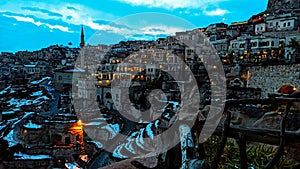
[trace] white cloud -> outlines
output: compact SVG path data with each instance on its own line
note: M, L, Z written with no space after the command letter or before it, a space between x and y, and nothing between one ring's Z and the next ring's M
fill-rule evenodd
M4 14L2 16L9 18L13 18L17 20L17 21L24 22L28 22L33 24L37 26L41 26L43 25L51 29L51 30L54 29L58 29L65 32L73 32L71 31L70 31L68 27L66 27L58 25L50 25L50 24L37 21L36 22L33 18L20 16L16 16Z
M230 12L227 10L222 9L218 8L216 10L208 11L204 11L204 14L210 16L222 16Z
M70 32L70 33L74 31L70 31L68 27L66 27L59 25L51 25L46 23L45 26L49 27L51 30L54 29L58 29L64 32Z
M48 19L57 20L61 20L67 24L78 25L84 25L88 26L93 29L99 30L100 29L110 29L102 25L95 23L94 20L104 19L111 20L116 19L116 17L110 14L95 10L79 4L61 3L56 4L52 4L41 2L28 1L25 3L15 3L9 2L1 6L0 12L7 12L15 14L14 16L8 15L5 17L13 17L19 21L28 22L32 23L38 26L43 25L47 26L51 29L58 29L62 31L68 32L72 32L67 27L60 25L52 25L46 22L48 21L43 21L44 23L39 22L35 22L33 18L26 16L34 16L39 19L48 20ZM50 15L42 11L46 10L54 13L62 15L60 16L54 15ZM27 7L40 9L42 10L31 10ZM18 15L25 15L21 16ZM113 29L115 28L110 28Z
M166 26L164 25L152 25L154 26L149 26L141 28L141 32L139 33L147 34L158 35L163 34L172 35L176 33L176 32L180 32L185 31L182 28Z
M229 13L229 11L224 9L217 8L220 2L226 1L228 0L118 0L118 1L130 4L134 6L140 6L155 7L173 10L174 9L186 9L182 11L179 11L179 14L191 14L190 10L194 10L196 9L202 11L203 14L210 16L222 16L228 13ZM198 16L201 14L198 12L195 13L190 15L193 16ZM218 9L212 10L208 10L206 9L213 7L214 7Z
M157 7L169 9L185 8L194 9L201 8L199 9L204 9L208 6L211 5L215 5L221 2L226 0L118 0L121 2L127 3L136 6L140 6Z
M117 17L111 14L95 10L85 6L79 4L63 3L63 2L56 4L50 4L43 2L38 2L28 1L25 3L12 3L10 2L2 6L1 7L0 12L6 12L5 17L15 18L16 20L24 22L29 22L38 26L48 27L50 32L51 32L55 29L66 32L75 32L80 33L80 29L76 30L72 30L64 25L83 25L91 28L91 29L104 31L116 33L124 36L125 37L131 37L134 35L143 35L147 36L151 35L155 36L164 35L171 35L177 32L185 30L179 26L164 25L164 23L153 23L149 24L146 17L145 19L145 24L141 24L137 22L121 23L121 22L116 24L124 25L123 26L105 24L100 23L95 20L103 20L110 21L118 19ZM205 1L218 2L223 0L195 0L177 1L180 3L174 3L173 4L174 0L151 0L142 2L149 4L156 6L169 4L169 8L191 7L195 7L199 6L199 3L205 5ZM49 13L42 11L45 10L62 15L49 15ZM189 9L185 9L181 11L186 14L191 14ZM51 20L51 23L55 20L62 24L52 24L46 20ZM137 3L138 4L140 0L136 0L130 1L127 2ZM26 7L36 8L42 10L29 10L31 9ZM186 25L181 25L183 27ZM128 0L121 0L126 1Z
M18 21L25 22L29 22L35 25L40 26L44 23L34 21L34 19L29 17L16 16L12 16L5 14L3 14L4 17L13 18L17 20Z

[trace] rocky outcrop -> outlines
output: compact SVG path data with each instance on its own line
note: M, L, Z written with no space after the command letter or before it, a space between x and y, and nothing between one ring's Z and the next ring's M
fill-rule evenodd
M267 12L274 13L279 13L281 11L292 11L296 9L300 9L300 1L298 0L270 0L268 1Z

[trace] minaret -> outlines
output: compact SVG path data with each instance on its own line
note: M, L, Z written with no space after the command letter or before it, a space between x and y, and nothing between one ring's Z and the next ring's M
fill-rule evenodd
M85 45L84 34L84 30L82 25L81 33L81 37L80 48L83 48Z
M84 52L85 41L84 38L84 32L83 25L81 31L81 35L80 50L81 48L80 53L80 66L78 67L84 68L85 66L85 61L84 58L85 60L84 55L85 55Z

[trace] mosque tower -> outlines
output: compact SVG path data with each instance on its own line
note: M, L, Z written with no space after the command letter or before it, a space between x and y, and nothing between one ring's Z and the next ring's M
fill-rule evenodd
M83 48L85 45L84 34L84 30L82 25L81 33L81 37L80 48Z

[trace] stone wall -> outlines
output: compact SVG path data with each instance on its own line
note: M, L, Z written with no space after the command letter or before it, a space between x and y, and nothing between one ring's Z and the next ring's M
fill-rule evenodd
M297 27L297 30L285 31L277 31L273 32L275 31L267 32L263 33L264 36L268 37L272 37L285 38L290 37L299 36L300 32L300 31ZM288 46L288 42L286 42L287 44Z
M41 160L17 160L3 161L3 165L2 167L0 162L0 168L2 169L3 166L3 169L24 169L33 168L44 169L48 169L53 167L53 160L51 159L45 159Z
M265 66L267 67L261 66L257 66L249 67L249 68L251 75L248 82L248 87L259 88L263 89L262 90L262 98L266 98L268 93L277 93L280 87L284 85L289 84L295 87L299 90L300 86L300 64L293 64L289 65L283 65Z

